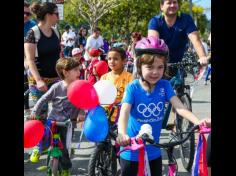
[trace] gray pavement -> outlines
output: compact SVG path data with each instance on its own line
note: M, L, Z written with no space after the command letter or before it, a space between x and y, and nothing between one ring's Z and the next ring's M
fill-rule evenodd
M87 171L88 163L90 155L94 148L94 143L88 142L84 136L83 137L80 149L77 149L78 142L81 130L80 128L77 128L75 132L75 136L72 143L74 150L75 148L75 152L72 156L72 164L73 162L72 175L75 176L85 176L87 175ZM210 117L211 117L211 83L207 83L209 84L205 86L203 81L200 81L198 85L195 88L195 90L192 99L192 105L193 113L197 115L199 118ZM29 150L25 150L24 155L24 176L44 176L46 172L44 171L38 171L37 169L39 166L46 165L46 156L44 155L40 157L40 161L36 164L29 161L29 156L28 154ZM177 160L178 166L179 175L182 176L190 176L191 174L189 173L183 168L178 150L175 150L175 156ZM166 175L167 165L167 157L165 151L162 150L163 158L163 175ZM163 129L161 137L161 140L168 140L169 132Z

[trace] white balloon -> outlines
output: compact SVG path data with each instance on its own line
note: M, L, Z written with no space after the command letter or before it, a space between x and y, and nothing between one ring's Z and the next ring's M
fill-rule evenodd
M112 81L108 80L100 80L93 85L97 93L99 99L99 103L102 105L106 104L110 104L114 103L115 100L117 95L117 90L115 86Z

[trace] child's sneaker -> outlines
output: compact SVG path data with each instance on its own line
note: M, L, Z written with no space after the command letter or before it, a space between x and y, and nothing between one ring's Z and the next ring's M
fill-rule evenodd
M30 161L34 163L37 163L39 160L40 155L39 152L39 148L37 147L35 148L34 148L30 157Z
M70 170L62 170L61 176L70 176L71 174L70 175Z

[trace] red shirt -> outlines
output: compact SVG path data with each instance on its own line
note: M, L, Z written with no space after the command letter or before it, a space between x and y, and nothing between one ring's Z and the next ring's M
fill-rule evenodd
M88 80L92 85L96 83L97 80L94 74L93 75L93 71L94 65L100 60L96 59L93 59L89 65L87 69L88 73Z

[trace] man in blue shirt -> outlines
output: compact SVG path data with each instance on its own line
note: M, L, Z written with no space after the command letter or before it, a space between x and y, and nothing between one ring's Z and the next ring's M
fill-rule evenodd
M165 41L169 48L170 53L169 56L169 63L175 63L181 61L183 57L184 53L187 49L188 39L191 41L196 51L199 58L198 62L202 65L206 65L208 62L204 48L201 42L200 37L198 33L197 28L191 16L187 14L180 13L178 0L161 0L160 8L162 12L161 14L154 17L149 21L148 28L148 36L153 36L151 35L158 36Z
M36 25L36 22L32 20L30 20L31 13L30 11L30 7L29 9L30 4L25 1L24 2L24 37L25 37L27 32L28 32L30 28Z
M206 66L208 63L208 57L207 57L203 46L196 26L191 16L187 14L179 12L179 0L161 0L160 4L160 8L162 13L153 17L149 22L148 27L148 36L157 36L165 41L168 46L169 50L169 63L175 63L181 61L184 55L188 48L189 40L190 40L199 58L198 61L202 66ZM165 79L169 79L177 74L177 70L170 67L169 66L168 71L168 77ZM174 129L174 118L169 118L168 128L175 130Z

